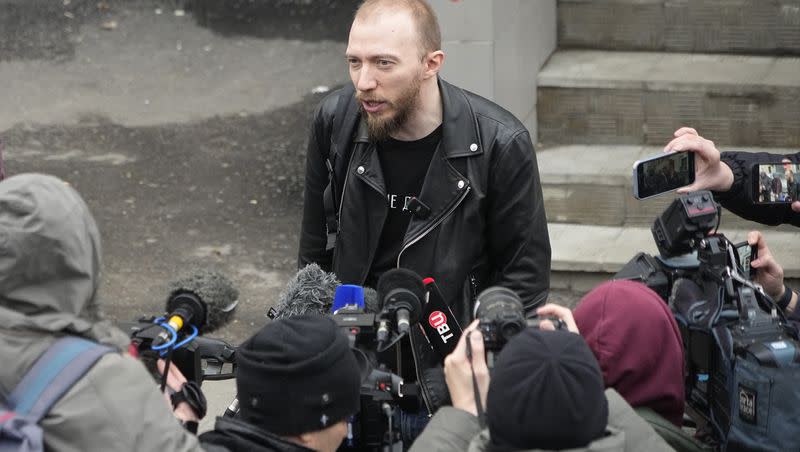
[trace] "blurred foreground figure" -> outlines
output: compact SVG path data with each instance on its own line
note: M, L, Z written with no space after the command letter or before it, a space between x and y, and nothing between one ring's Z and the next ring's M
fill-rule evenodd
M0 401L9 410L0 417L0 444L20 429L25 412L35 413L40 407L35 403L36 385L19 384L35 364L43 372L35 372L40 381L51 372L56 375L47 390L69 380L70 366L64 372L56 373L68 356L76 356L75 362L87 360L75 383L61 389L65 391L45 413L39 422L44 449L55 451L183 451L200 450L197 439L185 430L170 411L153 378L139 361L125 353L130 341L124 333L101 319L97 298L101 265L100 235L92 215L77 192L57 178L39 174L21 174L0 182L0 363ZM39 359L55 345L57 353L51 358ZM49 398L45 392L38 401ZM66 336L70 341L58 341Z

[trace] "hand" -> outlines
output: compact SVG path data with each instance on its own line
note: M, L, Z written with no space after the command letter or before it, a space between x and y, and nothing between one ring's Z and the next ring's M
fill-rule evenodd
M695 183L678 189L677 193L681 194L701 190L711 190L723 192L728 191L732 185L734 180L733 173L728 165L720 161L720 154L713 142L698 135L695 129L688 127L683 127L674 132L675 138L664 147L664 152L695 152ZM800 201L798 206L800 210Z
M187 402L181 402L178 406L173 409L169 391L165 391L164 396L175 417L184 422L190 421L199 422L199 419L197 415ZM185 377L175 365L170 365L169 371L167 377L167 386L174 392L179 391L183 384L188 381ZM163 374L165 366L165 361L160 358L157 362L159 373Z
M538 316L554 317L559 319L566 325L568 330L573 333L580 334L571 310L565 307L553 303L549 303L535 310ZM540 322L540 329L545 330L555 330L555 325L550 320L544 319Z
M753 280L761 285L769 296L774 300L778 300L784 293L785 288L784 283L784 272L782 268L773 257L760 231L751 231L748 235L748 244L757 246L757 259L752 260L750 264L751 268L757 269Z
M490 379L489 372L486 362L485 352L482 333L477 329L478 320L475 320L464 330L454 351L444 359L444 369L445 377L451 398L454 407L468 412L476 416L478 415L473 384L473 370L475 377L482 407L486 408L486 400ZM472 355L468 360L466 341L470 340Z
M794 201L791 205L792 210L795 212L796 212L800 213L800 201Z

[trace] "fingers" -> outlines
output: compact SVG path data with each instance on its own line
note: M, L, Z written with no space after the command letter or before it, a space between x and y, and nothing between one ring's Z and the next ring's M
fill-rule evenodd
M674 136L677 137L687 134L699 135L695 128L688 127L682 127L680 128L674 132Z
M537 309L537 315L555 317L564 322L568 330L577 334L579 334L579 330L573 316L572 311L568 308L553 303L549 303ZM547 321L550 327L555 328L552 322ZM544 323L544 321L540 325L541 328ZM549 327L541 329L550 329Z
M472 366L476 373L482 370L486 370L488 372L486 361L483 336L479 330L476 329L470 332L468 340L470 341L472 352Z
M800 201L794 201L791 205L792 210L795 212L796 212L800 213Z

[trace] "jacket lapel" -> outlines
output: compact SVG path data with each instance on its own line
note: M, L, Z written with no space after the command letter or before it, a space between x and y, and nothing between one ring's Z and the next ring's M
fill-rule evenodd
M421 190L418 199L430 209L430 214L425 218L412 217L404 239L404 246L434 226L463 196L471 186L471 182L462 172L466 172L467 161L457 162L462 158L476 157L483 154L477 123L471 108L464 94L439 78L439 84L443 107L443 122L442 139L432 159ZM462 171L457 170L456 165L460 167Z

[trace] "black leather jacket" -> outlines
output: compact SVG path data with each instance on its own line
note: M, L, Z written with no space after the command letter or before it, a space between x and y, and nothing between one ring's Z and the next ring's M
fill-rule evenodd
M473 300L481 290L492 285L501 285L516 291L529 311L544 301L548 295L551 254L537 161L528 131L513 115L490 101L440 80L439 85L443 106L442 139L431 161L419 198L430 210L426 217L414 216L409 224L396 266L411 269L423 277L433 277L463 328L471 321ZM308 146L302 230L299 251L299 266L317 262L324 270L334 272L343 283L363 284L368 275L387 213L385 184L375 146L368 141L352 85L331 94L321 102L314 118ZM328 183L327 156L334 173L335 201L339 216L339 230L334 251L326 251L326 225L322 193Z

